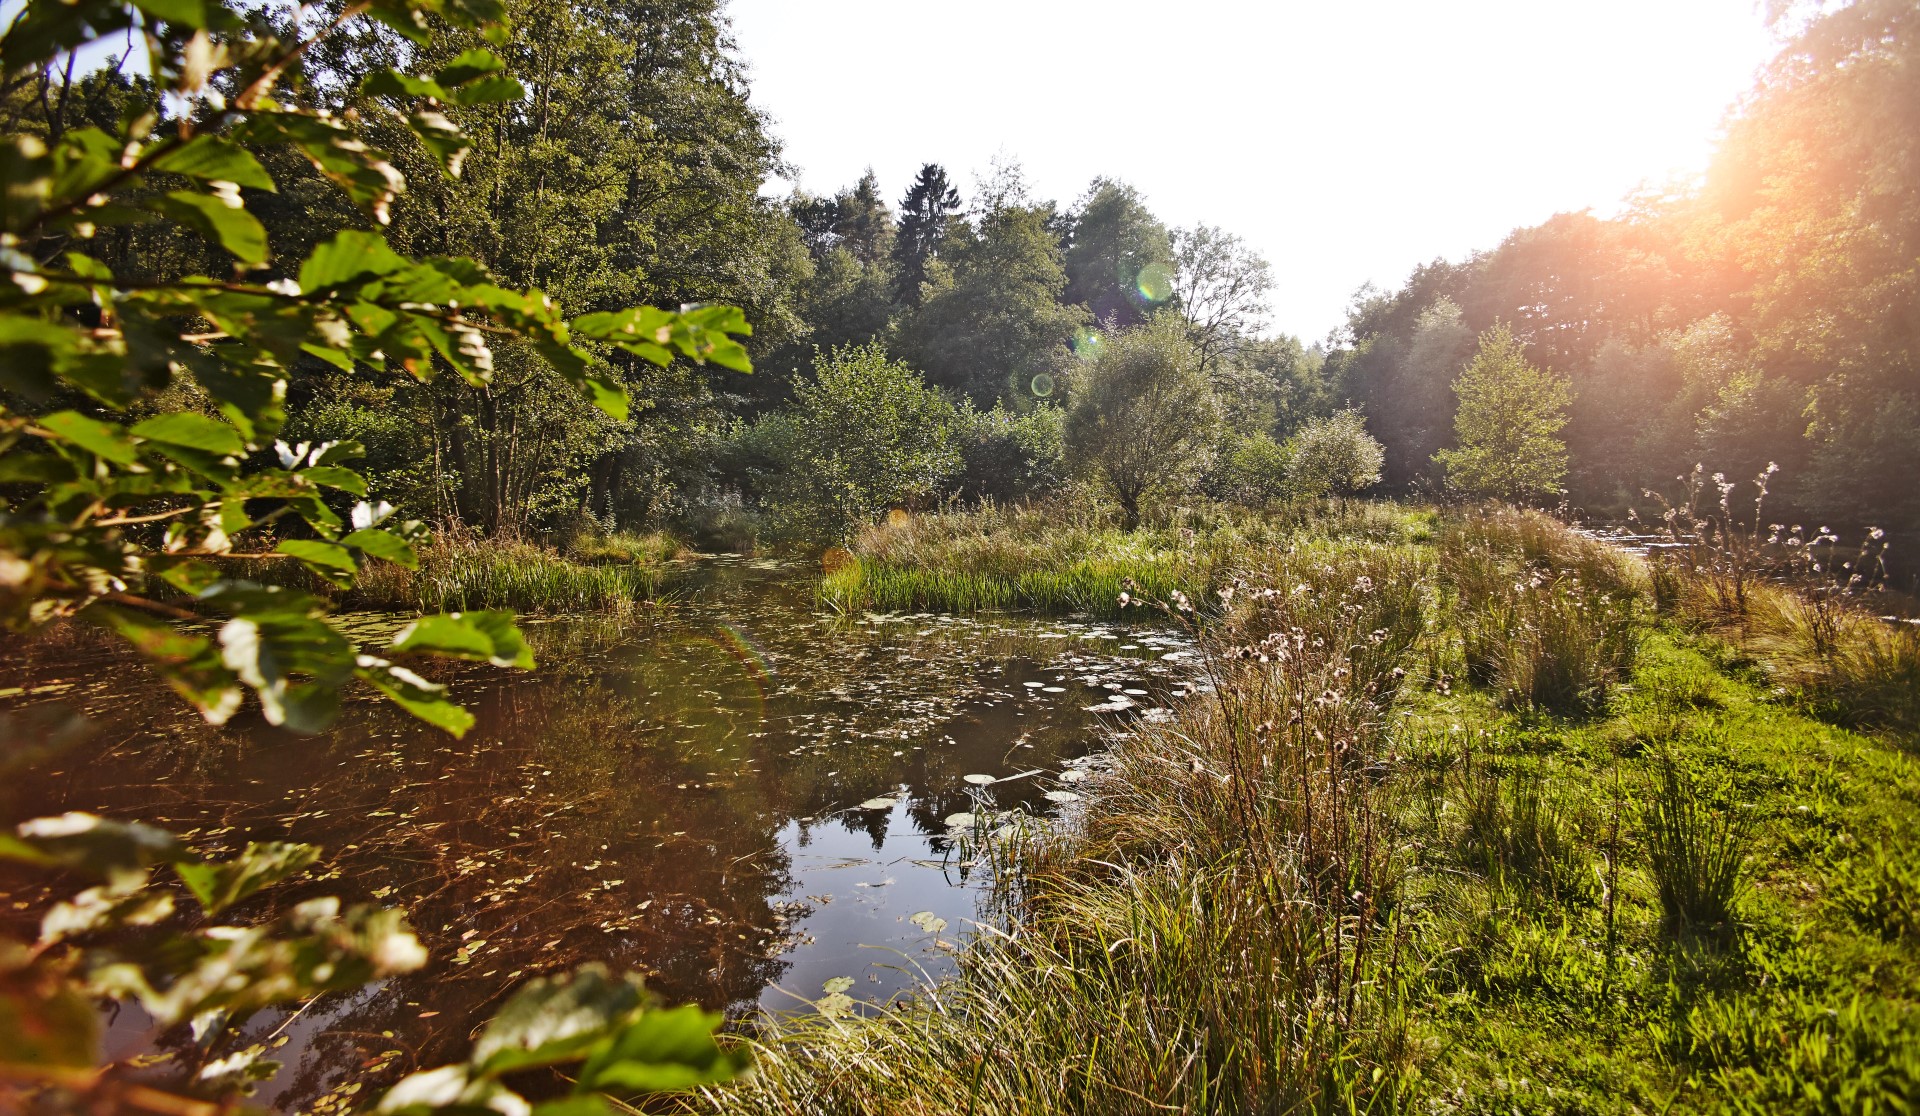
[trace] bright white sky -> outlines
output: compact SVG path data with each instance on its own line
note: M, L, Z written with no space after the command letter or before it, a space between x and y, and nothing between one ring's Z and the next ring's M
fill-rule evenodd
M895 204L922 162L942 162L965 192L998 154L1021 162L1037 196L1070 204L1096 174L1129 181L1169 225L1216 224L1242 236L1274 264L1273 326L1314 341L1341 323L1352 293L1365 281L1396 287L1419 262L1493 247L1513 228L1588 206L1606 213L1640 183L1661 183L1702 169L1724 114L1774 48L1754 0L1271 0L1243 4L1226 0L963 0L959 3L886 0L731 0L729 10L757 103L772 114L801 187L823 194L852 183L871 164Z

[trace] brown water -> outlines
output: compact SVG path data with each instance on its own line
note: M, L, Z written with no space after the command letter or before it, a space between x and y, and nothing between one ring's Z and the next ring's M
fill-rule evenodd
M1096 760L1102 736L1186 687L1194 662L1185 640L1163 631L1013 617L831 616L814 612L809 570L723 556L698 563L687 600L620 623L586 618L527 625L542 667L531 674L467 668L447 677L479 722L462 741L449 738L374 700L353 702L332 733L300 738L245 715L219 730L203 724L131 660L100 653L0 664L0 711L40 719L60 707L85 713L88 729L76 741L0 781L0 823L73 809L164 824L209 856L235 852L248 840L292 839L324 846L324 877L283 886L239 915L320 894L405 907L434 960L422 972L249 1021L239 1044L270 1039L284 1068L255 1098L286 1111L328 1105L331 1092L375 1062L380 1081L459 1057L476 1025L524 978L592 960L642 972L664 997L734 1012L805 1010L830 977L855 977L854 997L875 1002L946 971L980 916L984 869L968 862L943 819L1000 808L1053 814L1062 771ZM110 1015L108 1056L171 1055L145 1073L164 1080L195 1060L183 1033L159 1033L136 1007ZM24 937L55 894L21 873L0 874L0 919ZM1115 711L1115 691L1131 691L1132 709ZM978 789L967 774L1007 780Z

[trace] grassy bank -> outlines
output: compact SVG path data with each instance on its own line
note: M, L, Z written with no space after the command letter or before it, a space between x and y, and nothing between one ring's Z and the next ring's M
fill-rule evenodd
M1206 569L1232 599L1205 637L1216 691L1185 700L1175 721L1119 737L1072 825L1022 836L999 852L1022 866L1006 896L1010 932L975 938L954 980L883 1012L788 1022L760 1037L758 1074L690 1107L744 1113L1555 1112L1910 1112L1920 1092L1920 771L1888 713L1859 716L1823 676L1807 678L1788 631L1769 651L1662 595L1644 567L1535 515L1448 515L1435 531L1320 531L1310 521L1250 532ZM932 554L863 544L862 560ZM1909 670L1897 640L1872 653Z
M1180 594L1195 602L1212 602L1246 558L1295 535L1311 513L1322 531L1333 537L1397 539L1420 530L1424 521L1389 505L1355 502L1316 512L1304 508L1277 515L1255 515L1228 509L1174 512L1157 525L1133 532L1122 531L1114 515L1087 508L989 506L975 511L905 517L864 530L853 542L849 558L833 566L821 584L821 601L840 610L1023 611L1121 616L1121 596L1165 602Z
M684 544L665 534L599 536L577 539L560 548L520 539L491 538L460 531L443 531L418 550L419 568L411 569L389 562L368 563L352 589L341 594L293 563L253 560L235 563L234 575L253 580L288 585L324 596L335 596L341 608L386 611L432 612L504 608L525 614L621 612L666 593L675 573L674 560L685 552Z

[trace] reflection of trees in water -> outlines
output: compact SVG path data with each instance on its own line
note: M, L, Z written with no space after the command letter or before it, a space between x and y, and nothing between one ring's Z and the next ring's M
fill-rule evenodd
M94 735L54 762L0 785L4 821L70 808L162 820L207 852L235 851L248 839L295 839L323 845L331 876L274 890L248 913L318 894L404 906L434 959L423 974L313 1004L288 1027L287 1067L269 1089L278 1107L303 1107L389 1049L402 1051L381 1077L440 1062L465 1049L471 1026L526 977L593 959L645 972L663 997L746 1011L786 970L777 901L793 888L793 865L778 836L789 820L859 832L878 849L890 838L891 812L850 809L866 798L914 787L907 814L941 856L946 815L973 808L961 776L1042 766L1093 745L1077 687L1060 701L1034 701L1021 682L1061 673L1062 644L1049 624L822 623L789 576L714 602L699 600L616 622L570 620L529 626L542 669L530 676L459 667L438 670L479 719L465 740L453 741L379 702L350 702L337 729L319 738L292 737L244 715L224 730L206 727L145 672L126 666L67 673L77 686L62 697L96 714ZM31 937L46 895L15 890L0 916L13 932ZM991 788L997 806L1034 801L1040 788L1031 779ZM265 1036L285 1019L279 1014L248 1027L250 1039ZM1033 750L1010 750L1023 733Z

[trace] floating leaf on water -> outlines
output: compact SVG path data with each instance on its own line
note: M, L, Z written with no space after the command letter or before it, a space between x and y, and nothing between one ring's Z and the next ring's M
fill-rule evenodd
M979 786L984 786L992 784L997 781L994 776L982 774L968 774L963 777L963 781L969 784Z
M1081 796L1073 792L1061 790L1051 790L1044 793L1044 797L1052 802L1062 804L1079 801Z
M976 823L976 817L973 813L962 812L947 816L944 820L947 826L953 828L972 829Z
M878 797L866 800L859 804L859 809L868 810L889 810L898 804L895 799L883 797Z
M851 1014L855 1002L848 996L837 992L825 996L815 1004L819 1014L828 1019L838 1019Z
M1060 781L1067 783L1078 783L1088 778L1089 774L1085 769L1074 768L1063 771L1059 777Z
M823 992L829 995L845 993L856 983L853 978L846 976L839 976L827 980L822 984Z
M932 911L921 911L910 916L909 921L926 933L936 934L945 929L948 924L946 920L937 916Z
M1042 688L1042 692L1051 693L1061 693L1065 692L1065 687L1057 686L1046 686Z

